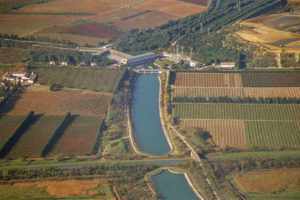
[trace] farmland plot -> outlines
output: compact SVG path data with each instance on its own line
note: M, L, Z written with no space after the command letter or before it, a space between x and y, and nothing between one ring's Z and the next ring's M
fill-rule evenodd
M245 134L244 122L241 120L209 120L203 119L205 120L193 119L179 119L179 124L183 126L193 127L197 127L202 128L208 131L211 135L215 144L222 147L229 146L239 148L243 148L247 147L247 144Z
M71 116L75 118L74 120L64 133L55 146L53 150L49 155L52 156L62 153L65 155L84 155L91 152L96 139L99 133L99 130L101 121L101 117L74 116Z
M285 146L294 147L300 145L300 122L271 121L245 121L245 127L247 142L248 146L275 147L280 147Z
M40 154L43 148L51 137L54 132L58 127L63 120L64 120L65 116L35 116L35 117L37 121L29 127L29 128L22 136L16 144L10 151L7 156L8 158L29 157L40 157Z
M177 72L174 86L179 87L242 87L242 80L240 74L224 74L204 73L178 73Z
M174 20L179 18L178 17L158 11L151 11L142 14L135 17L120 21L113 24L115 26L123 30L140 29L140 30L145 29L154 28L161 25L166 23L170 20Z
M37 73L38 77L38 82L46 85L50 85L54 83L63 86L71 88L75 88L92 90L97 92L101 91L102 92L108 92L113 93L117 88L121 79L124 74L125 70L97 70L89 69L87 70L83 69L61 68L39 68L32 70Z
M32 110L37 114L52 115L64 115L68 112L71 112L73 114L77 114L89 116L102 116L106 114L111 98L111 94L88 92L53 92L31 91L26 91L25 93L16 95L11 98L7 105L3 106L0 113L4 113L8 112L9 115L25 115Z
M175 103L174 105L175 107L173 111L175 117L183 118L206 119L225 119L248 120L300 120L300 104L242 104L220 103L213 104L209 103L201 103L197 104L189 103Z
M201 87L197 88L181 87L173 87L173 94L172 92L173 97L188 97L192 98L199 97L203 97L207 99L211 97L215 97L216 98L218 97L227 96L231 98L239 98L250 97L258 99L261 97L264 98L286 97L287 98L300 98L300 87L264 87L266 88L261 87L257 87L231 88L213 88Z
M243 86L246 87L300 87L300 73L295 72L297 73L245 73L241 74Z
M0 150L4 144L7 140L12 134L16 129L18 126L25 118L26 113L24 116L11 116L7 115L3 116L0 116L0 139L1 137L0 144Z

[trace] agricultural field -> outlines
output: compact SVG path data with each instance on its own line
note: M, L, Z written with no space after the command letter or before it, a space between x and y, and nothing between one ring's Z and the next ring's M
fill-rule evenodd
M212 137L214 142L219 146L224 147L228 146L232 147L241 148L246 148L247 144L245 132L244 123L242 120L211 120L203 119L205 120L193 119L180 119L179 122L180 125L190 127L197 127L202 128L210 133Z
M25 118L25 114L24 116L12 116L7 115L3 116L0 116L0 139L1 137L0 144L0 149L1 149L7 140L13 133L20 124Z
M172 15L180 17L184 17L198 13L202 12L206 10L206 7L189 3L181 2L183 1L167 0L162 1L158 0L148 0L142 3L138 4L137 4L133 7L135 8L147 10L156 10Z
M265 147L276 147L287 146L291 147L300 146L300 121L285 122L287 121L245 121L245 129L248 147L258 146Z
M74 155L78 156L83 155L90 154L94 145L96 139L99 133L99 130L102 118L100 117L77 116L70 116L73 118L71 123L64 132L61 138L59 139L54 148L49 154L50 156L54 156L58 154L69 155Z
M28 50L24 49L16 48L6 48L2 47L1 49L0 47L0 63L3 64L9 64L16 63L14 64L22 63L30 59L30 55Z
M175 81L174 86L177 87L242 87L243 82L240 74L236 74L234 73L230 74L220 73L222 74L210 73L176 73Z
M195 88L191 87L173 87L172 97L187 97L191 98L202 97L206 98L207 100L211 97L216 97L214 98L225 96L227 96L231 98L238 98L238 97L242 98L249 97L259 99L260 97L265 98L273 98L280 97L285 98L283 97L290 98L300 98L300 87L252 87L230 88L219 88L199 87Z
M33 122L28 129L24 132L22 136L9 152L7 156L7 158L11 158L28 157L35 158L40 157L40 154L54 132L62 122L64 120L65 116L46 116L36 115L34 118Z
M146 10L133 8L124 7L124 8L119 9L111 11L112 12L106 12L102 14L96 15L89 18L90 21L93 21L99 23L111 24L127 19L133 18L142 14L146 12L150 12L150 10Z
M102 92L106 92L113 93L117 88L122 77L123 77L125 70L105 70L83 69L61 68L37 68L33 70L38 76L38 83L46 85L50 85L54 83L66 87L73 88L77 88L87 90L92 90L97 92L101 91Z
M241 74L243 86L246 87L300 87L300 73L294 72L296 73L245 73Z
M96 178L91 180L83 179L84 180L76 179L51 181L30 182L6 184L0 184L0 196L4 199L18 198L31 199L37 198L42 199L46 198L46 199L69 198L73 199L82 198L87 198L111 200L115 200L114 194L110 186L105 179Z
M51 27L55 25L57 26L74 22L75 21L81 19L86 19L87 17L88 16L62 15L28 15L22 15L4 14L0 14L0 33L15 34L13 35L24 36L28 36L45 28L47 28Z
M69 0L57 0L44 4L38 4L30 6L26 6L26 7L15 10L14 12L21 12L38 13L81 13L98 14L110 11L133 4L134 3L138 1L136 0L72 0L71 4Z
M68 111L75 115L98 116L102 116L106 114L111 98L111 94L102 93L86 92L56 92L34 91L26 91L26 92L13 96L10 100L7 105L1 107L0 113L8 113L8 115L25 115L32 110L37 114L52 115L65 115Z
M300 172L299 168L284 168L280 169L259 170L239 173L233 174L232 182L239 190L243 194L249 199L299 199L300 195L300 189L299 180Z
M173 85L175 87L235 87L300 87L300 73L242 73L241 74L235 73L176 73L175 77L175 81Z
M121 34L121 32L113 29L101 24L97 23L78 23L80 24L69 25L71 26L62 29L59 33L68 34L72 34L77 35L90 37L105 38L111 39L116 37Z
M174 108L173 112L174 116L179 118L198 119L216 119L249 120L274 120L291 121L295 121L300 119L300 104L243 104L221 103L215 103L217 104L209 103L174 103Z
M140 30L145 29L154 28L161 25L166 23L170 20L174 20L179 18L176 16L164 13L163 12L154 10L155 11L146 12L135 17L126 19L123 20L115 23L113 25L123 30L140 29Z

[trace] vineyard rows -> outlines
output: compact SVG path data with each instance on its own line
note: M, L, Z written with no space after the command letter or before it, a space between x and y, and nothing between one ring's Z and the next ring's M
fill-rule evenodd
M254 146L277 147L288 146L292 147L300 145L300 122L296 122L276 121L277 122L271 121L245 121L245 129L247 141L248 146Z
M287 97L288 98L300 98L300 87L290 87L256 88L212 88L204 87L198 88L178 87L174 87L173 90L173 94L172 92L173 97L188 97L192 98L199 97L203 97L207 99L211 97L215 97L215 98L223 96L226 96L232 98L239 98L250 97L258 99L261 97L264 98Z
M174 86L187 87L242 87L242 80L240 74L225 74L201 73L178 73L177 72Z
M300 87L300 73L240 73L242 74L234 73L176 73L175 81L174 86L177 87L223 87L221 88L228 87Z
M68 112L71 112L72 114L76 114L88 116L98 116L105 115L107 111L111 98L111 94L100 93L96 93L88 92L90 93L70 92L48 92L30 91L26 91L25 93L17 95L11 98L7 105L3 107L0 113L8 112L9 115L24 115L33 110L35 114L54 115L64 115Z
M300 120L300 105L296 104L242 104L218 103L214 104L208 103L174 103L174 107L173 113L175 117L183 118L206 119L225 119L248 120Z

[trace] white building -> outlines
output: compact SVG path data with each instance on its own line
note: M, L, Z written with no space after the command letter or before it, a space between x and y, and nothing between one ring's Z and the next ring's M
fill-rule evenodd
M220 67L225 68L231 68L235 67L235 63L233 62L221 62Z
M190 67L199 67L202 65L200 63L192 60L190 60L189 63Z

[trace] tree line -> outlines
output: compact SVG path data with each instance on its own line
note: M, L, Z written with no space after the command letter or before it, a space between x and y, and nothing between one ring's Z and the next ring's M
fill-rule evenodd
M259 104L300 104L300 99L295 97L296 98L284 97L265 97L267 98L261 97L257 98L251 97L246 97L240 98L242 97L232 98L227 96L211 97L208 98L204 97L190 97L184 96L186 97L175 97L173 98L173 102L186 103L243 103L252 104L250 103Z

